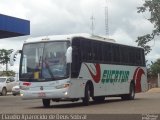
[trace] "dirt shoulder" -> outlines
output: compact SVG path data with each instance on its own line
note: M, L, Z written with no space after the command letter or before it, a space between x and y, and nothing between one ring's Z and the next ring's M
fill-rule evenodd
M149 93L160 93L160 88L153 88L147 91Z

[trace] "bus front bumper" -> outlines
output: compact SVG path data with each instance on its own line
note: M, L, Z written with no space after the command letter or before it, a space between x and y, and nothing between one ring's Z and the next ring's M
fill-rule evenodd
M55 99L60 98L64 99L67 98L65 99L69 98L68 89L69 88L64 88L62 89L57 89L49 90L35 91L22 90L21 89L20 94L22 98L23 99L25 100L30 99Z

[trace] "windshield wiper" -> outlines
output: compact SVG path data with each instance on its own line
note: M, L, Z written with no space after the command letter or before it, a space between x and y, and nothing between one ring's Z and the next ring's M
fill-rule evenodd
M45 81L45 79L38 79L38 81Z
M58 80L65 79L68 77L66 76L61 76L63 77L58 76L54 76L54 79Z

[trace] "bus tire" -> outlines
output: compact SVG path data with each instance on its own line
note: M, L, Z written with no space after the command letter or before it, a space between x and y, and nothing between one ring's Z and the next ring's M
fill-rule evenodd
M90 93L89 84L87 84L85 88L84 98L82 99L83 103L83 105L88 106L89 104L90 97Z
M97 103L104 102L105 100L105 96L99 96L97 97L92 97L93 100Z
M50 99L42 99L43 106L46 108L49 108L50 106Z
M129 94L125 95L123 95L121 96L122 100L134 100L135 96L135 85L132 81L130 85L130 90Z

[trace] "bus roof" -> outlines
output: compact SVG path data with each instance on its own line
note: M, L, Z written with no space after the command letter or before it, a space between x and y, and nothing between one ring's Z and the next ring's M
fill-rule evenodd
M30 38L26 40L24 44L31 43L45 42L54 41L64 41L69 40L67 41L72 41L73 38L75 38L79 37L93 40L105 42L109 42L120 45L128 46L133 47L140 48L144 49L143 48L139 46L135 46L129 45L118 43L113 39L108 38L105 36L93 35L85 33L78 33L80 34L76 34L60 35L55 35L45 36Z
M82 37L87 39L88 38L89 39L101 41L111 42L115 42L115 40L114 39L110 39L104 36L93 35L84 33L79 33L81 34L76 34L62 35L58 35L44 36L32 38L27 39L25 42L26 43L33 43L38 42L57 41L72 40L74 38L78 37Z

